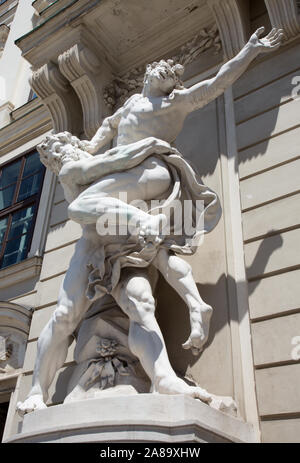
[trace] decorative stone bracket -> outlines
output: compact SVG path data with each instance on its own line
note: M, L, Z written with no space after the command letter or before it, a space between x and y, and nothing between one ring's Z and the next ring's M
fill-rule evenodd
M95 53L87 46L77 43L58 57L58 62L60 71L71 84L77 95L81 103L83 114L83 126L86 137L90 138L95 134L103 119L107 115L105 106L103 100L103 89L107 79L108 72L105 65L101 63Z
M300 30L299 10L298 9L299 2L292 0L265 0L265 2L269 15L271 23L273 27L281 28L284 30L286 39L289 39L299 34Z
M246 20L246 15L243 8L243 4L242 0L207 0L207 4L210 8L215 18L220 34L224 52L224 56L226 59L230 59L238 53L246 43L247 39Z
M1 24L0 27L0 56L4 49L6 41L8 37L10 30L10 28L5 24Z
M80 131L82 118L82 111L78 100L68 82L54 63L51 62L44 65L32 74L30 81L31 86L34 91L41 99L50 112L53 122L55 132L68 131L77 135Z
M32 311L13 303L0 301L0 383L15 371L23 367L25 352L32 314Z

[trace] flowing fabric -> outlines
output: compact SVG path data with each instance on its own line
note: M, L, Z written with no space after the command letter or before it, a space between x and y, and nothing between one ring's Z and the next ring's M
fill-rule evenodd
M168 167L172 180L172 185L166 197L160 200L156 208L149 205L148 214L164 213L170 218L168 234L161 237L153 242L141 242L138 236L128 235L126 240L122 239L118 242L114 239L112 243L107 242L98 248L88 266L89 270L89 279L87 291L87 296L92 302L106 294L110 294L119 282L122 268L127 267L137 267L144 268L150 265L161 247L178 254L190 255L196 252L201 237L215 228L221 216L221 208L219 199L216 193L202 183L191 166L178 151L170 146L170 152L166 154L147 154L163 160ZM178 199L181 204L187 204L192 227L186 232L182 219L176 220L176 206L178 209ZM135 154L129 158L128 169L137 166L148 156ZM127 147L121 146L118 153L114 147L114 156L118 166L118 157L131 154ZM103 157L103 162L107 159L111 160L108 155ZM178 225L181 225L180 232L178 233ZM165 146L167 142L162 142Z

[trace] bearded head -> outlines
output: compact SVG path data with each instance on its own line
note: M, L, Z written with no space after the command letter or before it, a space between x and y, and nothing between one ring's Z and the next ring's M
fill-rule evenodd
M57 175L58 175L62 167L63 163L69 160L76 161L80 159L80 151L84 148L80 140L68 132L62 132L60 133L46 136L45 140L36 147L40 155L40 159L43 164Z

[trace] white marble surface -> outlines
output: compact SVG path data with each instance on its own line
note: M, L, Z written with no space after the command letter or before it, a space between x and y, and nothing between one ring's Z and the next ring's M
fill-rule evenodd
M218 409L236 413L236 406L233 399L217 397L198 386L190 386L177 377L170 364L163 337L155 317L155 302L146 268L152 263L180 295L188 307L190 315L191 333L183 347L198 356L207 340L212 309L201 299L189 264L169 251L185 254L193 254L195 245L186 242L186 234L182 232L184 242L170 244L160 228L166 224L166 216L162 213L151 215L150 210L144 211L131 204L133 200L148 202L161 197L166 202L177 199L188 191L194 207L197 198L204 202L204 222L201 232L208 232L215 227L220 217L220 208L217 195L197 181L194 171L172 145L179 133L188 114L206 105L220 95L241 76L253 59L261 53L278 49L283 35L280 30L273 29L266 38L260 38L265 28L260 28L236 57L221 67L216 76L185 89L180 79L184 70L181 65L169 60L147 66L142 94L134 95L113 115L105 119L91 141L81 141L67 132L48 137L39 147L42 162L59 176L69 207L69 217L83 226L83 237L79 240L61 289L57 309L40 336L31 392L25 402L19 405L20 414L45 407L49 387L57 370L62 366L67 354L69 339L94 298L109 292L130 320L128 344L131 351L140 361L152 384L152 391L167 394L183 394L200 399ZM103 215L110 220L115 214L122 223L124 219L135 221L137 233L129 235L126 241L106 241L99 231L99 221ZM101 155L95 154L116 136L117 146ZM126 201L119 199L119 192L128 196Z
M140 394L134 395L105 398L89 399L84 401L55 406L25 416L23 424L22 433L11 438L8 442L50 442L54 443L83 442L168 442L172 443L179 442L255 442L253 427L249 424L215 410L203 403L181 395Z

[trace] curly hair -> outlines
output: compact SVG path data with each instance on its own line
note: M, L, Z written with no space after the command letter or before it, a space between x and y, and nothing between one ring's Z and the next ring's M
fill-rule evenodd
M162 60L161 59L158 63L156 61L151 64L147 64L146 71L144 77L144 83L145 83L151 71L152 70L159 66L161 66L165 68L167 72L173 76L175 81L175 89L183 89L184 87L181 78L184 72L184 66L180 64L175 64L173 60L171 59L166 60L168 61Z
M74 160L78 160L80 156L76 149L84 151L84 146L78 138L74 136L69 132L65 131L57 134L53 134L46 136L45 140L36 147L40 155L40 159L43 164L57 175L62 167L62 158L66 154L62 152L62 148L68 144L72 146L73 150L69 152Z

